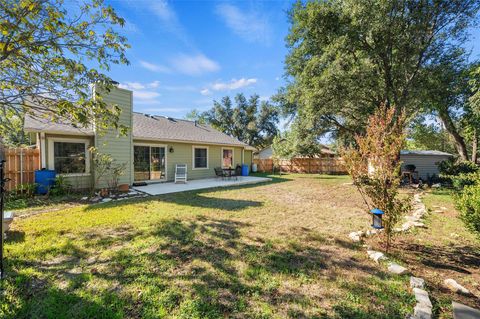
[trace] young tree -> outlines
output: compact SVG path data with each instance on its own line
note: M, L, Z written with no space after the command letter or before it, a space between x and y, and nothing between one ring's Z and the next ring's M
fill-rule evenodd
M388 107L383 105L370 116L365 135L355 135L357 147L344 150L344 157L347 169L355 185L364 198L369 208L378 208L384 212L383 219L386 238L386 251L390 247L395 225L404 213L408 212L409 206L408 199L402 199L398 197L398 188L400 184L400 150L404 147L405 139L404 127L406 118L404 114L396 111L394 107Z
M90 124L94 118L99 129L110 127L126 129L118 125L119 107L108 107L100 98L92 99L91 84L100 82L108 86L112 83L111 79L101 72L109 70L112 64L129 64L124 51L129 47L125 38L116 31L118 27L123 26L125 21L117 15L112 7L104 4L103 0L87 0L71 3L60 0L5 0L0 2L0 117L5 126L9 126L8 120L22 118L25 112L35 116L43 116L56 120L64 118L76 125L85 126Z
M258 95L253 95L247 100L243 94L237 94L235 97L235 108L232 104L231 98L227 96L222 98L221 102L215 101L212 109L197 115L193 110L188 116L194 119L208 124L215 128L252 146L260 148L270 145L277 133L277 124L279 120L279 115L276 108L266 101L261 101Z
M370 1L344 0L297 2L290 13L291 27L286 41L290 51L286 59L286 74L290 81L286 90L289 101L296 103L298 115L311 122L322 123L321 127L335 127L339 129L340 137L364 131L369 116L383 103L394 105L398 111L405 111L409 117L423 106L422 101L427 92L425 88L429 75L426 69L459 48L466 39L468 27L475 23L480 1L462 1L374 0Z

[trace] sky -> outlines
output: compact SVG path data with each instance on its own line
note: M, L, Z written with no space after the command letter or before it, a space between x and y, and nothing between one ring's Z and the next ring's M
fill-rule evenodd
M219 100L225 95L233 96L241 92L248 96L255 93L265 100L275 93L283 85L284 61L286 55L285 38L288 33L289 25L286 12L291 8L292 1L194 1L140 0L105 0L127 21L122 33L127 37L132 48L126 52L131 65L114 65L108 75L123 87L134 91L134 110L140 112L182 118L192 109L203 111L210 109L214 99ZM480 30L472 29L472 38L467 47L472 50L472 58L480 58Z
M233 96L241 92L248 96L255 93L265 100L275 93L283 83L283 62L286 55L285 39L289 26L286 12L291 6L291 1L246 1L236 2L190 1L108 0L120 16L127 20L122 33L127 37L132 48L126 52L131 64L114 66L108 74L111 78L120 83L121 87L134 91L134 110L140 112L182 118L192 109L204 111L212 107L214 99L219 100L225 95Z

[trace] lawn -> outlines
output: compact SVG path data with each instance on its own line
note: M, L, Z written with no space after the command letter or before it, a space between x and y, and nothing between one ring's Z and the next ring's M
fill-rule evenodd
M412 312L415 302L408 286L409 276L388 275L384 266L377 265L366 257L365 249L359 244L352 244L347 237L349 232L370 227L370 221L361 198L346 176L300 175L285 175L270 183L223 189L205 190L93 205L80 205L60 210L41 213L15 220L6 247L8 278L2 283L4 291L1 301L0 317L15 318L402 318ZM460 223L454 227L457 232L464 227ZM421 232L431 233L430 229Z

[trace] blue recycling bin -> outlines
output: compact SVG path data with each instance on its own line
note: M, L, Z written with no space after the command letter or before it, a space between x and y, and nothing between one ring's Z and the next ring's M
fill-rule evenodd
M56 175L56 171L54 170L36 170L34 174L35 182L37 184L36 193L39 194L44 195L48 193L48 192L53 186L55 182Z
M242 167L242 176L248 176L249 174L249 165L245 164L243 164Z

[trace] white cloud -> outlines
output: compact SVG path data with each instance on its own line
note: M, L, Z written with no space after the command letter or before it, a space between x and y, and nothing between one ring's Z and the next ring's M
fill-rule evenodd
M136 98L143 100L152 100L160 96L161 95L157 92L149 91L133 91L133 96Z
M206 96L211 94L211 91L207 88L204 89L200 91L201 94Z
M268 20L265 16L261 16L255 12L243 12L236 6L229 4L221 4L216 7L216 12L224 21L229 28L240 37L249 42L258 42L267 44L271 42L272 30Z
M189 75L199 75L205 73L219 71L220 67L218 63L201 54L191 55L181 54L173 58L171 61L175 69L180 72Z
M233 90L242 88L247 87L256 83L257 83L257 79L256 78L252 78L246 79L247 78L242 78L240 79L232 79L231 81L227 82L215 82L215 83L211 85L211 89L217 91Z
M130 82L121 83L118 87L122 88L134 91L136 90L153 89L158 88L160 84L160 82L156 80L157 81L150 82L150 83Z
M171 71L168 67L161 65L155 64L142 60L139 61L139 62L142 67L148 70L155 72L164 73L168 73Z
M176 13L174 11L170 6L167 1L162 0L160 1L154 1L151 3L151 7L154 14L162 20L163 22L168 23L176 23L177 19Z

